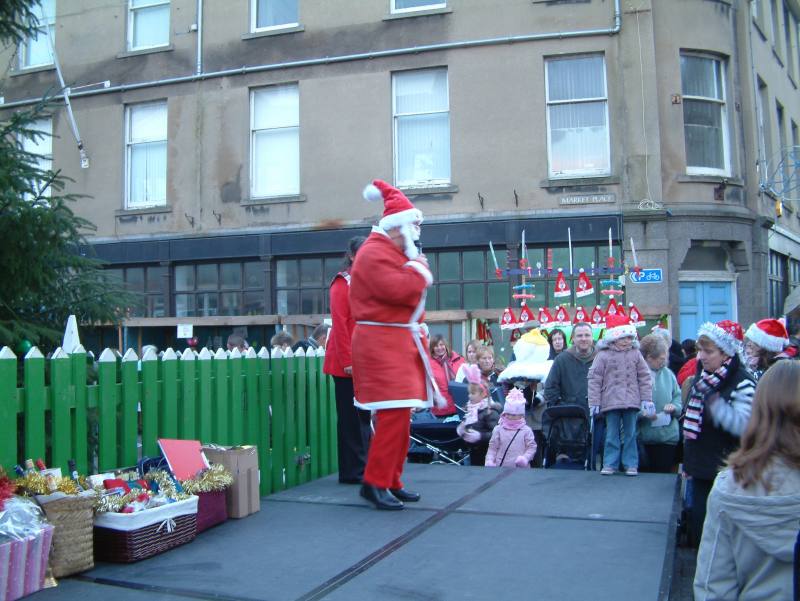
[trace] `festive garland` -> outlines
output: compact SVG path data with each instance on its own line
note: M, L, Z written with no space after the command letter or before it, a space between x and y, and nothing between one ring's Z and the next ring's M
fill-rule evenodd
M54 492L61 492L70 495L75 495L80 492L76 482L70 478L64 477L54 477L56 488L52 491L48 486L47 479L42 474L38 473L27 473L16 479L15 483L24 495L28 496L52 494Z
M163 470L151 470L145 475L145 479L155 481L158 486L158 494L177 500L182 500L186 499L191 495L184 492L180 492L177 490L176 483L172 476Z
M107 512L112 513L120 512L127 505L135 501L140 495L145 494L149 495L149 492L144 492L140 489L136 489L123 495L102 495L103 490L102 486L94 488L98 493L96 498L95 509L96 513L103 513Z
M233 475L222 465L216 464L203 472L195 478L185 480L181 483L185 492L191 494L197 494L203 492L214 492L223 490L233 484Z

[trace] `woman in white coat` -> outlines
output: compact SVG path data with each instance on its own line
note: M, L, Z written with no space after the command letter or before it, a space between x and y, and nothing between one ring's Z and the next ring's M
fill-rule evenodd
M775 365L762 376L756 389L752 415L743 435L740 449L729 456L727 468L718 475L708 498L707 513L699 550L694 585L695 601L793 599L795 562L795 545L800 527L800 361L783 361Z

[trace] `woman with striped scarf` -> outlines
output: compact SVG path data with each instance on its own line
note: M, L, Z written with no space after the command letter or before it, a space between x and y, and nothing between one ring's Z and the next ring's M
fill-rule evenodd
M694 544L699 544L706 512L706 502L714 480L726 457L738 448L740 438L750 418L755 385L753 378L741 359L742 329L738 323L726 320L716 323L704 323L699 330L697 340L698 369L686 405L683 424L684 446L684 471L691 480L692 500L690 511L690 533Z

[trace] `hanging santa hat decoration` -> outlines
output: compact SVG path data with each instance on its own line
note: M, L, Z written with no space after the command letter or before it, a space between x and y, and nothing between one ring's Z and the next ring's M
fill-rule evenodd
M553 324L560 327L569 326L570 322L569 314L563 306L559 306L557 310L555 316Z
M581 298L590 295L594 293L594 289L591 281L588 276L582 267L579 271L578 281L576 287L576 297Z
M585 310L582 306L578 306L572 321L572 325L583 322L588 322L589 319Z
M645 326L645 322L640 312L633 302L629 302L629 318L631 323L636 327L641 327Z
M384 205L383 215L378 224L379 228L387 232L395 228L401 228L404 240L404 252L409 259L414 259L420 254L414 243L419 239L419 225L423 220L423 215L400 190L384 181L376 179L364 188L363 197L369 201L383 201Z
M500 325L501 329L505 330L510 329L514 329L518 327L518 321L511 307L507 307L504 311L500 319Z
M558 268L558 271L555 283L555 287L554 296L558 298L570 296L571 292L565 278L562 268Z
M627 316L626 314L626 310L623 302L617 304L617 314L623 316Z
M610 316L619 314L619 307L616 301L613 296L611 296L608 304L605 310L604 315L606 319Z
M543 307L539 309L538 316L538 320L540 323L541 327L546 327L552 325L553 318L549 311L548 307Z
M530 309L526 305L522 305L520 312L519 318L519 322L520 326L523 326L530 321L534 320L534 316Z
M591 322L594 330L598 330L602 329L604 324L605 318L599 304L592 310L591 317Z

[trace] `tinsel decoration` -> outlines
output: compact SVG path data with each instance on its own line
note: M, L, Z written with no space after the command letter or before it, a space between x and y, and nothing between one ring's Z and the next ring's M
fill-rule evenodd
M54 477L56 487L56 491L51 491L47 483L46 477L38 473L27 473L15 480L15 483L24 495L28 496L39 495L47 495L57 491L70 495L74 495L79 493L77 485L71 478L61 477Z
M223 465L215 464L195 478L189 479L182 481L182 485L186 493L193 494L197 494L203 492L215 492L223 490L232 485L233 481L233 476Z
M144 493L138 489L122 495L108 495L102 496L98 495L95 509L97 513L114 512L119 512L128 504L136 500L139 495Z
M3 511L5 500L11 497L14 493L16 489L16 484L10 481L2 467L0 467L0 511Z
M190 495L183 492L178 492L173 478L164 470L151 470L145 475L145 479L155 481L158 485L158 492L162 495L177 500L182 500L187 499Z

